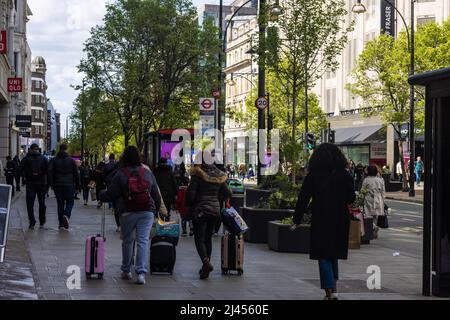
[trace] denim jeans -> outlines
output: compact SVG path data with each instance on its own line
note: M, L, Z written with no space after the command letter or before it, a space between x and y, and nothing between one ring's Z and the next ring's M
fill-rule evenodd
M336 289L336 281L339 280L338 271L338 260L336 259L334 260L319 260L319 267L320 275L321 289Z
M192 232L193 232L193 224L192 220L188 220L187 218L182 218L182 231L183 233L187 233L187 227L189 224L189 231Z
M416 184L419 185L421 181L421 177L422 173L421 171L417 171L415 172L416 176Z
M36 220L34 214L34 205L36 197L37 196L39 204L39 221L41 225L44 225L46 221L46 215L45 196L47 188L45 185L36 185L26 184L26 197L27 209L30 225L36 225Z
M84 187L82 188L83 198L84 201L88 201L89 199L89 191L90 191L89 187L85 186L87 187Z
M131 271L133 256L133 243L136 239L137 251L135 265L135 271L137 274L148 273L149 249L149 240L151 228L154 220L154 213L150 212L133 212L121 216L120 219L122 238L123 238L122 245L122 265L121 270L126 273L132 272Z
M212 238L218 218L215 216L207 215L203 215L202 217L194 220L194 235L196 248L201 260L203 261L207 258L210 259L212 251Z
M58 213L59 227L64 225L63 219L66 215L70 220L72 211L74 204L75 186L54 186L54 190L57 201L57 209Z

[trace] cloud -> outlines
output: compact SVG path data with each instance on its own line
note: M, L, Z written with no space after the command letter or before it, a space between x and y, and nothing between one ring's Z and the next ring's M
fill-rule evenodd
M89 36L90 29L96 25L101 24L106 11L106 0L29 0L28 3L33 14L27 27L27 36L33 57L43 56L47 64L47 81L48 89L47 94L62 117L61 121L65 123L65 118L72 112L74 100L77 94L70 86L81 82L82 76L77 73L77 66L83 57L83 44Z

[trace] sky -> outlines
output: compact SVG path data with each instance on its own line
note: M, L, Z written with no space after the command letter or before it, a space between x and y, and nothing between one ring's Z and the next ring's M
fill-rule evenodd
M105 4L111 0L27 0L33 14L30 18L27 28L27 35L33 58L37 56L43 56L47 64L47 83L48 87L47 96L52 102L57 111L61 114L62 129L60 134L64 135L66 119L70 114L73 108L73 102L78 93L70 87L81 83L82 75L78 74L76 68L83 56L83 44L89 36L89 32L92 27L101 23L106 11ZM220 0L193 0L196 6L205 3L218 4ZM226 0L224 4L230 1Z

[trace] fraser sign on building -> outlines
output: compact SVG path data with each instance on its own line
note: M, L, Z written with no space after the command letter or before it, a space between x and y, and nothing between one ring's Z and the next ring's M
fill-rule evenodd
M396 22L395 15L395 0L391 0L388 2L385 0L381 0L381 31L382 35L383 33L390 36L395 37L395 20Z

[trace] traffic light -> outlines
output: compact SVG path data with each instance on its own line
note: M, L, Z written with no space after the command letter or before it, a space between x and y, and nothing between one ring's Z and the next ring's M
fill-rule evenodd
M309 150L314 150L316 147L316 139L314 134L312 133L307 133L307 145Z
M336 131L332 130L328 132L329 136L328 137L328 142L332 144L335 144L335 137Z

